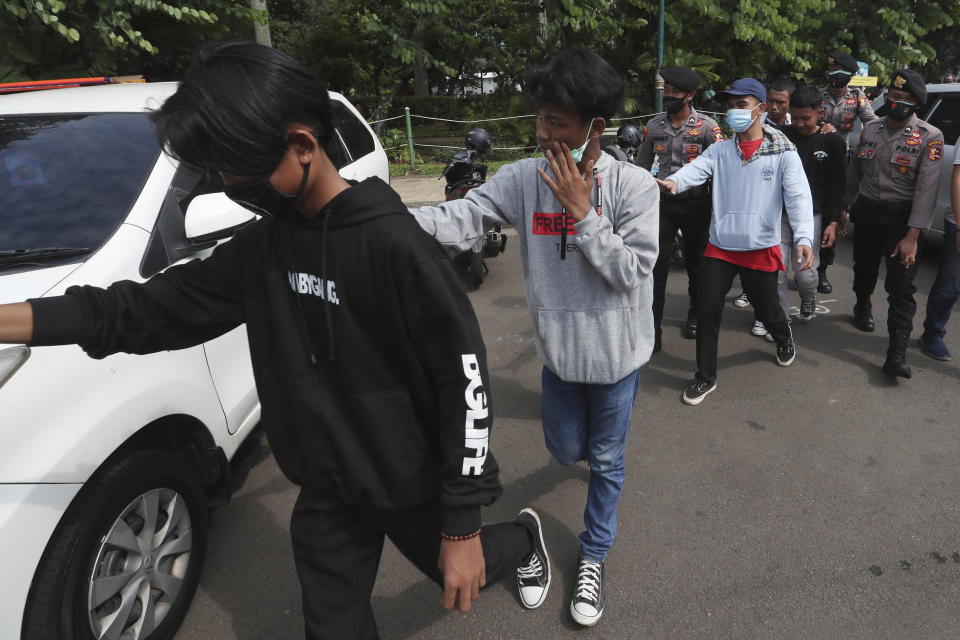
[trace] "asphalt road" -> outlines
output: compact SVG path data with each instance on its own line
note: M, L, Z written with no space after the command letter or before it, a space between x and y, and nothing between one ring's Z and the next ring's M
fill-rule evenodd
M874 294L877 332L864 334L851 326L851 243L843 241L831 277L836 291L822 298L813 322L793 321L798 350L796 363L785 369L775 366L773 345L749 334L753 310L726 306L720 345L718 389L699 407L685 407L679 398L695 368L694 343L679 335L686 310L685 274L674 267L668 284L663 351L644 368L627 451L627 482L620 504L618 540L606 564L607 603L603 619L592 629L580 629L568 616L588 473L583 465L563 469L545 452L539 420L539 365L534 346L515 239L504 255L491 260L488 281L470 293L488 346L495 423L491 445L501 467L505 496L484 513L487 523L512 518L522 506L533 505L542 516L554 572L550 595L540 610L523 611L510 583L489 586L467 615L440 609L440 592L387 544L372 603L383 639L617 638L698 639L960 639L960 392L958 364L930 361L911 343L912 380L892 382L880 370L886 346L885 295ZM200 589L177 640L246 640L303 638L299 588L291 556L287 522L297 491L280 473L262 437L251 441L235 465L242 486L231 504L213 513L208 556ZM934 251L920 260L918 329L936 266ZM960 320L949 325L948 344L960 356Z

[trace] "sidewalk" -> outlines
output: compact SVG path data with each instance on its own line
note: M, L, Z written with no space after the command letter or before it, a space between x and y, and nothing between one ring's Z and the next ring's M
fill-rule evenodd
M445 182L440 175L410 175L412 176L391 177L390 186L400 195L403 202L409 207L413 207L436 204L445 200L444 190Z

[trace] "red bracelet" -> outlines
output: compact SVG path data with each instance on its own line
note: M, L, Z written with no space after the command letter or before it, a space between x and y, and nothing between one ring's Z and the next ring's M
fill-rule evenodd
M481 529L477 529L477 530L468 534L462 535L451 535L444 533L446 532L441 531L441 535L442 539L450 541L463 541L479 536L481 532Z

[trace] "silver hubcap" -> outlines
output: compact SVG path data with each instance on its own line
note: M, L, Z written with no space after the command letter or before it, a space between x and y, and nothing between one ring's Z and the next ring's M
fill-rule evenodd
M167 489L155 489L140 495L127 506L102 540L89 582L87 599L90 626L95 638L105 640L141 640L149 637L166 616L176 600L189 566L192 537L190 517L184 500L177 492Z

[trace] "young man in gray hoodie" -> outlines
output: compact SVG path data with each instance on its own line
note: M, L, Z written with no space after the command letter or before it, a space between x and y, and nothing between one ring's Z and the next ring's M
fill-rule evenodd
M524 160L502 167L491 181L469 192L465 198L411 211L423 227L442 243L467 249L493 224L513 225L518 235L528 303L539 356L543 362L541 406L546 447L565 466L585 459L591 470L580 545L577 583L570 609L576 623L593 626L604 612L603 564L616 534L617 506L625 476L624 453L640 367L649 360L653 348L652 271L658 254L659 190L649 173L601 152L599 139L623 97L622 77L592 51L566 49L531 69L526 85L537 112L537 137L546 158Z

